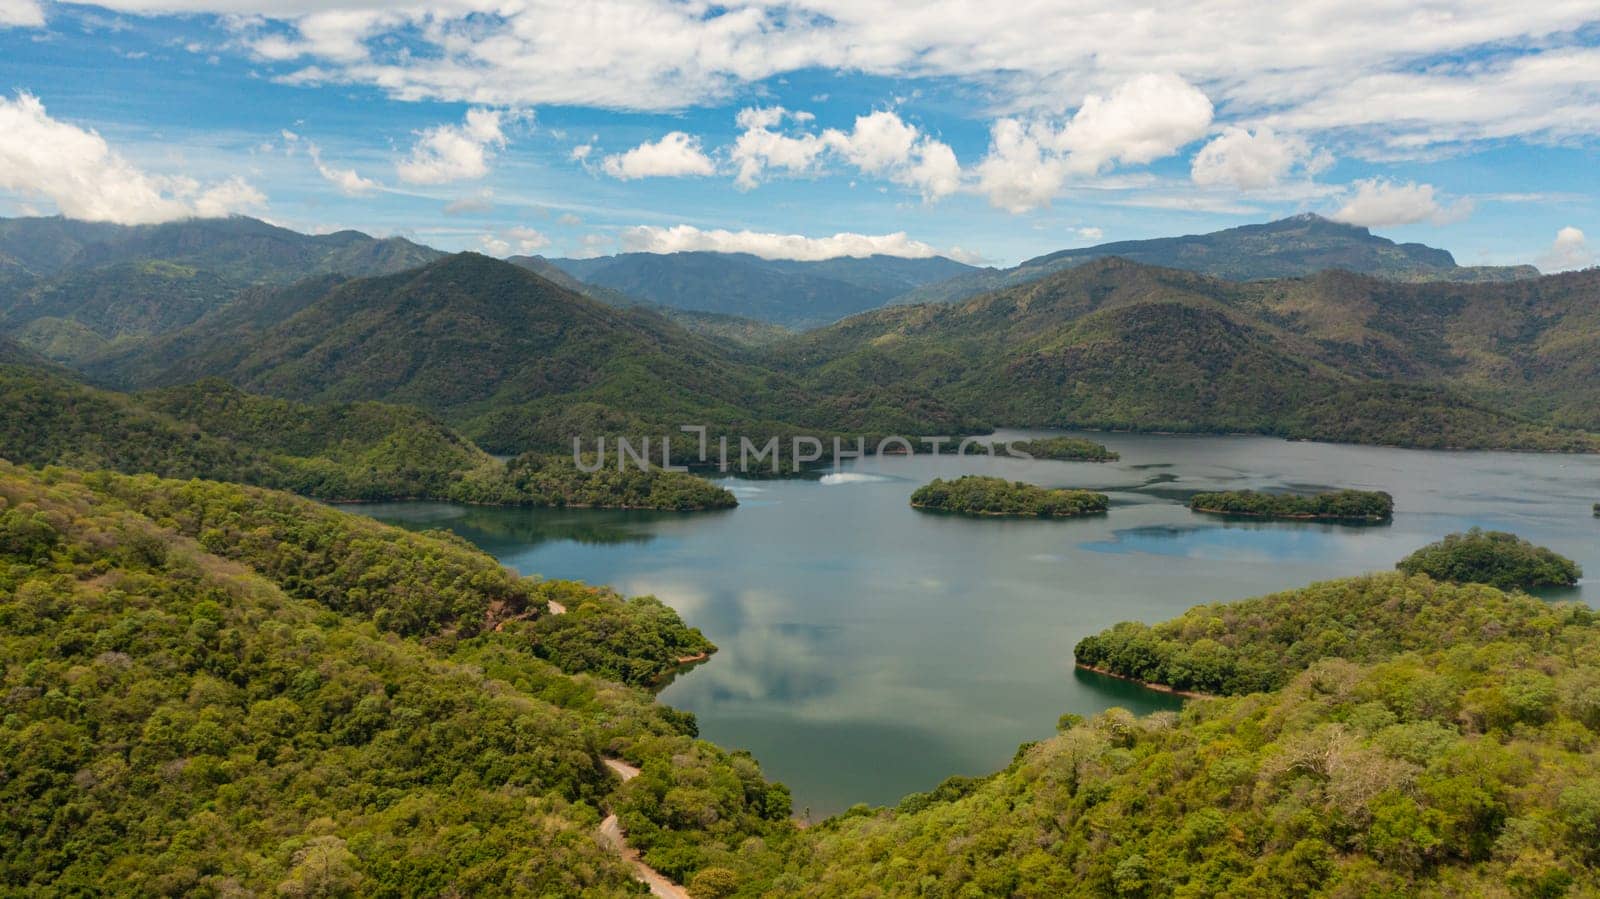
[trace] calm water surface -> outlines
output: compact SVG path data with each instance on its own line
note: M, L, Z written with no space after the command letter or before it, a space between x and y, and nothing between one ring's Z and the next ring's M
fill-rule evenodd
M1048 736L1061 712L1090 714L1115 704L1141 712L1176 706L1173 698L1073 669L1071 649L1078 639L1124 619L1162 620L1198 603L1241 598L1391 566L1416 547L1474 525L1513 531L1579 560L1592 575L1578 588L1553 595L1600 605L1600 522L1589 510L1600 497L1600 458L1487 453L1442 453L1289 442L1265 438L1088 434L1123 455L1111 464L917 456L860 460L822 479L724 481L742 501L734 511L690 514L490 509L414 503L360 507L383 520L414 527L448 527L524 573L610 584L629 594L655 594L721 646L711 661L677 677L660 698L697 714L703 736L729 748L748 748L816 817L862 802L885 804L955 774L981 774L1005 765L1021 742ZM1092 487L1110 493L1114 504L1108 516L1068 521L976 520L915 512L908 494L930 478L989 473L1043 485ZM1397 501L1395 522L1381 527L1231 521L1189 513L1184 502L1195 491L1250 488L1312 490L1331 486L1388 490Z

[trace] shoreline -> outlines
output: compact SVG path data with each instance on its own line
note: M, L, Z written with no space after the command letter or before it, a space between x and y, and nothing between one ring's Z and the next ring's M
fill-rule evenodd
M1344 516L1313 513L1293 514L1257 513L1190 506L1190 512L1234 517L1267 520L1318 521L1370 524L1380 524L1393 522L1393 516L1382 517L1368 516Z
M1175 688L1168 685L1144 681L1140 679L1076 661L1074 663L1076 668L1135 684L1150 690L1179 696L1189 699L1215 699L1220 697L1215 694L1211 694Z

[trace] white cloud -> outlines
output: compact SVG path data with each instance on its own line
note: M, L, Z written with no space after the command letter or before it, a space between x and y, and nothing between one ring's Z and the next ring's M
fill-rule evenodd
M988 153L976 168L979 189L996 207L1016 213L1047 205L1062 188L1067 174L1064 158L1048 150L1044 144L1054 142L1047 128L1041 141L1040 127L1005 117L992 125Z
M1081 240L1090 241L1099 241L1103 238L1104 234L1102 229L1098 227L1080 227L1073 230L1075 236Z
M681 131L673 131L653 143L643 143L621 154L609 155L602 160L601 168L607 174L622 181L654 177L676 177L712 175L715 171L715 164L703 151L699 139Z
M569 158L574 161L582 162L586 160L592 152L594 148L591 144L580 144L572 148L569 154Z
M503 257L515 254L522 255L529 255L549 246L551 242L546 235L534 229L523 226L516 226L491 234L480 235L479 244L491 255Z
M872 255L886 255L907 258L928 258L945 254L929 244L911 239L903 232L880 235L869 235L844 232L827 237L815 238L799 235L749 231L703 230L686 224L671 227L637 226L623 229L617 241L624 252L669 253L691 251L746 253L769 259L818 260L842 257L864 257Z
M468 111L461 125L442 125L420 132L408 158L396 164L396 171L401 180L413 184L438 184L484 177L489 172L488 161L492 158L494 150L505 145L506 138L502 129L504 114L497 110L475 108Z
M1214 111L1205 94L1177 76L1145 74L1129 80L1106 95L1089 95L1068 122L1059 125L1047 119L1002 118L992 125L988 153L976 168L979 188L996 207L1017 213L1048 205L1071 177L1097 174L1116 164L1143 164L1168 156L1205 135Z
M377 182L359 175L354 169L333 167L324 162L321 155L320 147L314 143L308 143L307 152L321 176L336 187L345 196L361 196L379 189L381 185Z
M46 23L42 6L35 0L0 0L0 28L17 27L41 27Z
M66 217L131 224L153 223L191 217L223 216L264 206L267 200L261 192L238 177L207 186L190 177L146 173L115 151L99 134L49 117L43 104L31 94L19 93L13 100L0 99L0 190L26 198L50 200Z
M741 131L729 155L737 167L736 186L748 190L758 185L770 168L795 175L817 171L819 158L826 146L821 137L807 132L793 137L773 130L787 117L799 121L809 120L809 116L791 113L782 107L765 107L743 109L736 115L736 123Z
M1555 272L1586 268L1593 266L1600 262L1600 257L1593 248L1588 245L1584 232L1576 227L1568 226L1559 230L1549 250L1537 259L1537 267L1543 272Z
M1180 148L1204 136L1212 121L1213 105L1204 93L1174 74L1144 74L1118 85L1108 96L1089 95L1059 136L1058 147L1069 154L1069 165L1074 171L1097 172L1115 164L1144 164L1173 154Z
M812 114L775 107L741 109L735 121L742 130L729 154L736 167L736 185L742 189L753 189L772 170L796 175L819 172L827 158L833 157L865 174L917 189L925 200L933 201L955 192L961 185L961 168L953 150L946 144L926 134L893 111L881 110L857 117L849 131L828 128L820 133L805 130L787 134L775 130L787 119L801 125L814 121Z
M1441 204L1432 185L1412 182L1398 183L1381 177L1356 181L1354 194L1331 217L1335 220L1356 225L1375 227L1410 224L1428 221L1437 224L1446 224L1464 219L1472 213L1473 205L1471 199L1462 199L1448 205Z
M1230 126L1196 153L1191 166L1192 181L1203 186L1229 186L1248 191L1275 187L1297 167L1310 171L1324 168L1332 160L1323 154L1314 156L1306 140L1292 135L1279 135L1268 127L1260 127L1253 132L1237 126Z

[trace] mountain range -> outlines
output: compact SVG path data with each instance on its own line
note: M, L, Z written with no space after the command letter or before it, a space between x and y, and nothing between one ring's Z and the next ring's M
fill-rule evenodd
M979 269L908 291L893 301L900 304L961 300L980 293L1032 281L1063 269L1112 256L1156 266L1187 270L1229 280L1250 280L1306 276L1333 268L1397 281L1506 281L1539 276L1534 266L1458 266L1450 252L1415 243L1399 243L1371 234L1367 228L1345 224L1308 213L1268 223L1247 225L1206 234L1108 243L1085 248L1067 249L1034 258L1008 269Z
M770 260L743 253L682 252L669 254L634 253L583 259L554 259L547 262L581 282L669 308L734 315L795 328L817 327L859 312L880 307L908 291L976 270L971 266L943 257L912 259L878 255L861 258L844 257L818 261Z
M281 285L322 274L365 276L412 268L445 254L400 238L377 239L352 230L311 236L249 218L201 219L146 226L123 226L55 218L0 219L0 328L15 334L23 343L59 361L81 362L115 347L119 342L171 332L230 302L240 291L257 284Z
M341 238L343 250L321 256L323 274L292 282L265 251L229 267L196 237L144 241L174 258L115 259L100 268L60 268L51 290L29 294L57 315L28 319L28 309L46 308L38 301L0 307L0 325L16 340L0 350L29 365L42 347L101 385L125 390L180 386L215 377L246 391L313 404L383 401L422 408L494 453L568 449L573 435L674 433L680 423L752 435L798 433L968 433L997 425L1252 432L1411 446L1591 449L1600 430L1600 271L1484 282L1400 281L1327 269L1310 275L1245 281L1103 257L956 303L879 307L802 334L788 334L768 323L636 302L614 288L591 286L553 260L519 258L514 264L469 252L367 277L329 270L354 257L400 265L405 246ZM76 307L63 287L86 271L149 279L147 295L84 290ZM59 320L95 334L116 331L84 357L42 340L38 322ZM241 233L265 235L267 247L299 247L296 253L329 247L318 239L289 240L278 229L231 219L212 243L222 247ZM1257 232L1349 235L1363 230L1306 218L1259 227ZM853 271L859 282L887 278L892 265L796 265L806 276ZM252 266L258 282L228 293L164 288L160 284L222 284ZM1388 252L1444 266L1440 252L1369 238ZM697 266L728 262L717 254L687 254ZM175 233L204 234L197 222Z

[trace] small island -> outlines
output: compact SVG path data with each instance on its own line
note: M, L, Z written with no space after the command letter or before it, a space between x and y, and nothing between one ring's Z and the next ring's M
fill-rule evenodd
M1060 488L1045 488L1021 482L1008 481L1002 478L970 475L949 481L937 479L913 492L909 503L915 509L977 516L1061 518L1105 513L1109 506L1109 499L1105 494L1084 490Z
M1085 439L1069 437L1050 437L999 445L1003 455L1013 455L1023 453L1036 459L1066 461L1112 462L1120 459L1120 455L1101 444Z
M1405 574L1424 574L1438 581L1486 584L1503 590L1574 586L1582 576L1581 567L1573 560L1510 533L1474 528L1465 533L1452 534L1411 554L1395 566Z
M1191 498L1190 509L1195 512L1276 519L1384 522L1391 520L1393 515L1393 499L1387 492L1343 490L1310 495L1286 494L1246 490L1197 494Z

